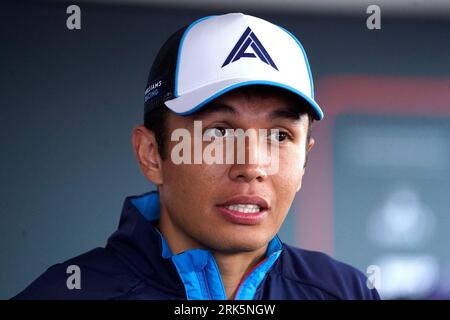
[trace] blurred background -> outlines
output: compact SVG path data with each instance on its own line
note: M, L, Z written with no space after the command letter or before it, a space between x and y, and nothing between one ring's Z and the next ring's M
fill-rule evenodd
M107 238L117 227L122 204L126 196L144 193L153 188L140 173L130 146L132 126L142 122L143 94L150 65L159 48L169 35L179 28L203 16L233 12L242 12L262 17L291 31L303 44L308 55L315 84L315 96L325 112L325 120L314 124L315 147L310 157L302 188L280 233L280 237L289 244L325 252L360 269L377 285L384 299L449 299L450 293L450 2L444 0L412 1L330 1L247 0L233 1L179 0L162 1L116 0L112 1L1 1L0 14L0 299L6 299L16 294L50 266L106 243ZM82 29L68 30L66 8L73 3L80 7ZM373 4L378 5L381 21L374 30L373 12L366 9Z

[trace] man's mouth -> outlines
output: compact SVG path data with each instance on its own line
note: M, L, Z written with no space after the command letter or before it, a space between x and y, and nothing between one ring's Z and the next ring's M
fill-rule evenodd
M243 195L239 196L236 196L221 204L216 206L219 208L219 211L224 217L228 221L236 224L253 225L261 223L267 215L269 210L269 206L267 201L261 197L257 196L250 196Z

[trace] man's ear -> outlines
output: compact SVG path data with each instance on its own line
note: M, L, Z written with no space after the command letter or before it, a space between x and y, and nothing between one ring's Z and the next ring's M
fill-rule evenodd
M315 142L314 138L310 137L308 144L306 147L305 160L304 167L303 165L301 176L298 187L297 188L296 192L297 192L301 189L302 179L305 172L308 159L308 155L310 151L313 147L315 143Z
M313 147L315 143L315 139L312 137L310 137L309 142L306 149L307 151L308 154Z
M139 125L133 128L132 137L132 146L136 157L139 163L141 170L146 177L153 183L157 186L163 184L162 167L162 160L158 151L158 147L156 139L153 132L148 130L144 125Z

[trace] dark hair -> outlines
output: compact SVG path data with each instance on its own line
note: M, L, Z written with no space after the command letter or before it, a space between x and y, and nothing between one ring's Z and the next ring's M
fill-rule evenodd
M166 129L167 127L167 119L169 115L172 111L166 107L163 103L161 103L150 111L146 112L144 116L144 125L148 130L153 132L157 143L158 152L163 160L166 160L167 156L167 150L168 133Z
M168 139L167 124L168 115L173 112L162 103L144 114L144 126L150 131L154 133L158 148L158 152L163 160L166 160L168 156L167 143ZM236 90L239 90L248 97L253 96L258 96L267 95L271 92L276 91L286 92L284 90L272 87L254 86L247 86ZM309 106L303 101L299 100L300 106L295 108L299 118L302 114L306 113L308 117L308 128L306 140L306 148L311 138L312 132L313 117L309 111ZM304 166L306 166L308 156L308 152L306 152L306 157Z

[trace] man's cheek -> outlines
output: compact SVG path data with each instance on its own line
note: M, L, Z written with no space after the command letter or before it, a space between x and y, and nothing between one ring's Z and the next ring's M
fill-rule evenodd
M283 178L280 178L279 181L280 190L283 190L283 193L279 195L282 196L284 201L288 202L292 201L296 193L301 189L302 183L302 177L300 168L295 167L290 170L286 170L286 175L283 175Z
M192 180L195 177L187 166L188 165L182 165L168 164L164 169L163 175L164 179L164 187L171 193L179 195L179 197L185 194L188 192L192 192L192 185L195 184Z
M279 162L279 168L278 172L273 177L279 177L283 180L287 182L291 181L295 185L298 180L300 179L303 172L303 162L301 155L296 154L295 156L281 156Z

